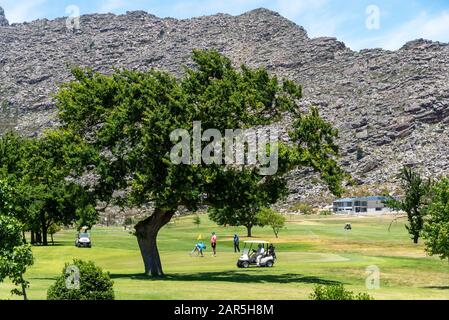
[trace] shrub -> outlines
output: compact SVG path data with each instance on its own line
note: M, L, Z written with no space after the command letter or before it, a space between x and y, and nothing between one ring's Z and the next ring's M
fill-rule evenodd
M193 219L193 224L197 226L199 229L199 227L201 223L201 219L199 215L195 215Z
M325 211L320 211L320 215L326 216L333 215L333 212L328 210L323 210Z
M306 215L310 215L315 213L315 212L312 206L308 204L304 203L298 203L295 205L290 208L294 211L298 211L303 214Z
M48 289L47 296L47 300L114 300L113 282L110 278L109 273L104 273L101 268L96 266L92 261L75 260L71 263L66 263L61 275L52 286Z
M359 293L355 294L351 291L346 290L342 284L332 285L326 286L318 285L314 288L314 292L309 296L313 300L374 300L371 296L366 293Z

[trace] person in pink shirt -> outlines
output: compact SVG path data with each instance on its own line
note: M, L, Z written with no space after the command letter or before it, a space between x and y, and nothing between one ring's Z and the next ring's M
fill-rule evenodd
M217 237L215 233L216 232L212 232L211 241L210 239L211 243L211 246L213 250L213 255L216 256L216 251Z

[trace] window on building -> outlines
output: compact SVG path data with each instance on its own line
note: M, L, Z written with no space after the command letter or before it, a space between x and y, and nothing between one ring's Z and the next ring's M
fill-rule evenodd
M380 207L376 208L376 211L382 211L382 208L378 208Z

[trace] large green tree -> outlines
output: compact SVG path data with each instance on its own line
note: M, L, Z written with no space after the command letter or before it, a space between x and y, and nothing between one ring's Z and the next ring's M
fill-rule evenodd
M429 202L429 192L431 188L432 182L430 179L425 179L412 169L408 167L404 167L401 171L399 175L404 195L402 199L398 199L391 197L385 202L387 206L399 211L404 211L407 215L408 222L406 228L415 244L417 244L424 226L424 218L427 213L427 206Z
M423 235L425 240L426 250L430 255L437 255L442 259L449 259L449 178L443 178L434 185L432 189L432 200L429 205L427 211L429 219L424 223Z
M183 160L189 165L178 165L172 161L173 133L182 129L188 141L197 134L192 123L199 120L204 129L214 128L224 133L226 129L243 129L279 121L282 112L298 109L297 100L301 94L301 87L288 80L281 81L271 76L263 69L252 70L244 66L238 70L233 67L230 60L214 51L193 51L194 68L185 68L185 74L181 80L162 71L150 70L145 72L118 70L112 75L103 75L87 70L73 69L75 80L63 86L56 97L62 128L82 137L84 142L96 150L99 160L95 167L95 174L100 177L96 186L100 200L108 202L116 199L125 200L127 205L152 208L148 216L135 226L137 239L143 258L146 275L163 275L157 244L158 231L167 223L181 206L195 211L200 204L216 204L222 197L223 189L217 181L238 175L243 166L225 166L218 162L207 166L197 161L199 156L195 152ZM251 178L262 181L263 177L250 174ZM204 147L210 141L200 141L200 146ZM246 168L242 169L255 170L253 166ZM122 196L116 197L118 190Z
M74 141L72 137L62 130L55 130L47 133L35 141L24 170L22 183L32 188L33 205L29 211L29 215L34 215L33 220L42 234L42 245L48 245L48 230L52 224L57 223L65 225L76 223L78 227L85 225L90 227L97 221L97 215L94 209L96 202L93 192L89 192L89 185L83 185L74 178L83 173L83 157L90 158L89 150Z

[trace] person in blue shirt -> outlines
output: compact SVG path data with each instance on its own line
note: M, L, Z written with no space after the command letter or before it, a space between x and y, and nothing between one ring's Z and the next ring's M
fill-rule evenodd
M235 252L240 252L239 243L239 238L237 234L236 235L235 233L233 242L234 246L234 252L237 253Z
M202 256L200 257L204 257L203 252L204 249L206 249L206 245L201 241L199 241L195 246L193 250L191 251L190 255L191 255L196 252L197 252L197 256L200 255Z

